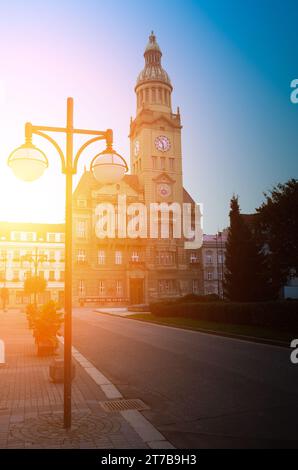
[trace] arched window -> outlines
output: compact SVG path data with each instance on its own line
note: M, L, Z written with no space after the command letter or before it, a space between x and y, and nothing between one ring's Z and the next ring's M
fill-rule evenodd
M213 260L213 257L211 249L210 251L209 249L206 253L206 263L208 264L212 264Z

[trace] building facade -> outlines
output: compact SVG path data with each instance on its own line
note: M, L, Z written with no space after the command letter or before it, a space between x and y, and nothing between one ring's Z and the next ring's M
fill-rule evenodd
M43 303L52 300L62 305L64 300L64 239L65 233L64 224L44 224L14 223L0 222L0 288L6 287L9 293L8 306L21 306L30 303L30 297L24 293L24 282L27 277L36 275L45 279L47 283L45 292L38 295L38 302Z
M215 235L204 235L203 240L203 244L201 250L201 256L200 256L202 268L203 291L203 295L217 294L223 299L223 285L225 261L225 250L227 238L227 230Z
M130 162L131 174L125 176L119 184L100 185L90 172L85 171L74 193L74 211L73 238L74 242L73 295L75 304L90 302L96 304L135 304L146 303L161 298L176 297L190 293L203 293L202 273L199 249L186 249L183 237L175 238L171 232L169 237L145 238L99 238L96 234L96 207L104 203L116 206L119 195L125 195L127 204L142 203L147 207L152 203L177 203L182 207L183 203L189 203L195 207L195 202L183 187L181 136L182 125L179 109L174 113L172 109L172 85L168 75L161 65L161 51L155 37L152 33L144 53L145 65L138 77L135 88L136 100L136 117L130 122ZM171 219L170 225L171 231L175 221Z

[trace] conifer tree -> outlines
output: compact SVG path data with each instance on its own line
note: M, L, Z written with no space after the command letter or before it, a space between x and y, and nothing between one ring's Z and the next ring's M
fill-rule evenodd
M230 208L230 225L226 248L226 256L224 286L225 296L228 300L241 302L250 301L257 301L266 299L268 295L265 257L258 246L253 234L240 212L238 197L232 196Z

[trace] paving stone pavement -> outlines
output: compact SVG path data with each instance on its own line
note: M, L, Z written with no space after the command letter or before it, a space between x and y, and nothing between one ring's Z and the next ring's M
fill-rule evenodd
M98 402L107 400L99 386L91 379L80 365L76 363L76 376L73 382L72 392L73 424L70 432L63 429L63 384L55 384L49 381L49 365L54 357L37 357L36 350L32 334L28 327L25 314L18 310L10 310L4 313L0 309L0 339L4 339L6 350L6 364L0 368L0 448L91 448L112 449L147 448L147 446L133 429L119 413L106 413ZM62 350L60 349L57 357L62 357Z

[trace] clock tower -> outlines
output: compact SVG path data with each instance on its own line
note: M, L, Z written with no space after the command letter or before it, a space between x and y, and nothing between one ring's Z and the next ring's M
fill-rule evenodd
M130 161L132 174L137 175L144 192L144 199L146 204L153 202L177 202L182 204L183 198L182 164L181 145L181 125L179 109L175 115L172 111L172 92L173 88L169 77L161 64L162 52L152 31L144 53L145 63L144 69L139 74L135 88L137 106L135 119L131 121L130 130Z

